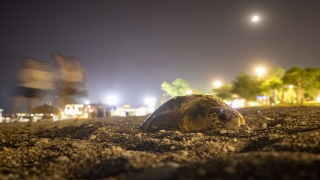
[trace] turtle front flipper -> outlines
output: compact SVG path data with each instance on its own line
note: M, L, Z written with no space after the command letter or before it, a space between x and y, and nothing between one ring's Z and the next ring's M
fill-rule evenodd
M179 130L178 124L178 120L181 118L175 118L176 116L169 114L151 114L139 127L139 129L154 132L154 131L165 130Z

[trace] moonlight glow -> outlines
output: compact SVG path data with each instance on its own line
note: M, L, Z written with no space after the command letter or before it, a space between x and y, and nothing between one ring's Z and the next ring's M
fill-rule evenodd
M255 15L255 16L252 17L252 21L255 22L257 22L259 19L259 17Z

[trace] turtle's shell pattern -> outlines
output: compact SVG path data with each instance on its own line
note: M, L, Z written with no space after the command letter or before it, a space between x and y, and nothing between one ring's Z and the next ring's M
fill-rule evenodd
M162 105L147 118L139 127L140 129L150 131L157 131L162 129L167 130L176 130L184 132L198 132L210 129L219 128L223 128L232 129L238 127L242 124L245 124L245 121L242 115L237 111L232 108L220 99L212 95L187 95L185 96L177 96L171 99Z

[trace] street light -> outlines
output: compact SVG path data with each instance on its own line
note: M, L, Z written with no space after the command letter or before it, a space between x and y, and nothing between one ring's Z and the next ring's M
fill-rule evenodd
M222 83L219 81L215 81L213 84L215 88L218 88L222 86Z
M188 95L192 94L193 93L192 90L187 90L186 93Z
M107 103L110 105L115 105L116 104L118 100L116 96L111 95L107 97Z
M151 113L154 112L156 103L156 98L155 97L151 98L150 97L145 99L145 103L147 104L147 113Z
M260 67L256 69L257 74L258 73L260 79L262 76L265 72L265 68L261 67Z

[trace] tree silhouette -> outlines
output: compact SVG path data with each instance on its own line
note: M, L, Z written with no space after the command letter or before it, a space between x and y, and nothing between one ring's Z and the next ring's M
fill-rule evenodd
M213 94L218 97L225 100L231 100L232 98L233 93L232 93L231 89L232 91L232 86L229 84L226 84L222 85L222 86L218 88L214 88L213 90Z
M167 82L163 82L161 85L161 89L165 91L166 93L172 97L179 96L181 96L186 95L186 91L188 90L192 90L193 94L198 94L201 92L195 89L190 88L189 83L185 80L180 78L176 78L171 84Z
M284 84L289 85L294 85L297 96L297 102L301 104L302 104L305 98L305 95L312 98L320 86L320 80L319 82L320 72L320 68L308 68L302 69L298 66L294 66L294 67L290 69L287 71L282 79Z
M234 81L232 81L232 86L233 84L232 91L232 92L249 101L253 101L256 100L256 96L262 94L262 88L261 81L258 80L252 76L248 75L243 72L241 72L240 75L236 76Z

